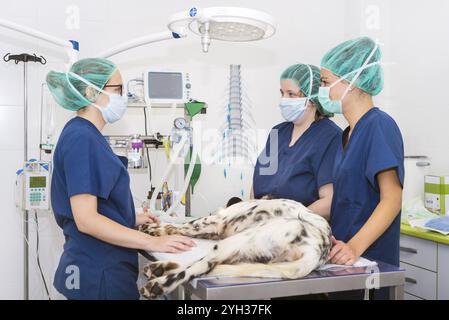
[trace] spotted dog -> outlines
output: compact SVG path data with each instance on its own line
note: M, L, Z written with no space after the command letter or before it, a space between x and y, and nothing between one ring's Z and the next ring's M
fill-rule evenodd
M236 276L273 277L294 279L303 277L326 262L331 246L331 231L329 225L325 219L312 212L300 203L291 200L281 199L262 199L239 202L219 211L215 214L195 220L177 227L169 224L148 224L141 226L141 231L154 236L171 235L182 235L195 238L219 240L211 252L201 259L186 267L169 261L158 261L148 264L144 269L144 273L150 280L139 290L145 298L156 298L172 291L178 286L195 278L206 274L211 275Z

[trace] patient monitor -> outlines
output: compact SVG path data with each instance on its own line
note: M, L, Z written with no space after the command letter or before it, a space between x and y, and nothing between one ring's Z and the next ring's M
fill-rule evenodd
M144 72L143 76L144 82L144 86L145 102L149 105L164 105L183 104L187 102L191 99L191 85L189 73L177 71L150 69Z

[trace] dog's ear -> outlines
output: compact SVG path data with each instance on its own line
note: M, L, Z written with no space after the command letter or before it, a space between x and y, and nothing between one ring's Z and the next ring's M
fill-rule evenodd
M229 199L226 205L226 208L230 207L231 205L244 201L240 198L236 197L231 197L233 198Z
M276 198L272 195L270 194L266 194L268 195L263 195L265 196L261 197L261 199L266 200L271 200Z

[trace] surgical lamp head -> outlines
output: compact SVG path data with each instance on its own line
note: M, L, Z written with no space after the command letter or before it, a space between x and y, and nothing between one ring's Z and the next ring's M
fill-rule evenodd
M241 42L254 41L269 38L274 34L276 29L274 19L269 15L263 12L246 8L230 7L214 7L202 9L192 8L188 11L175 14L171 18L168 27L172 32L183 34L187 28L201 37L202 46L203 52L208 52L210 44L212 39L224 41Z

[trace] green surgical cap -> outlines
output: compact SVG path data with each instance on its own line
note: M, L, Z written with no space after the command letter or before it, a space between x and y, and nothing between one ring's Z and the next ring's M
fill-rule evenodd
M304 95L311 98L310 100L313 102L317 109L322 115L327 116L333 116L333 114L326 112L322 107L319 101L317 96L320 84L320 69L314 65L300 64L296 64L291 66L284 71L281 76L281 80L292 80L298 87ZM312 90L310 93L310 68L312 71L313 80L312 86Z
M356 70L363 66L363 65L375 48L376 44L370 37L362 37L344 42L327 52L321 61L321 67L330 71L340 77L344 77L349 83L357 73ZM382 91L384 82L382 69L380 65L376 64L363 70L354 83L354 86L374 96L378 94ZM368 64L380 62L381 58L381 52L378 46L374 53L369 60Z
M73 111L79 110L89 105L96 100L99 93L96 89L94 97L90 97L90 101L86 96L86 89L88 85L67 73L51 71L47 75L46 79L48 87L52 95L58 104L64 108ZM103 89L117 68L115 64L108 60L100 58L89 58L80 60L73 64L70 69L70 72L75 73L101 89ZM69 80L73 87L68 82Z

